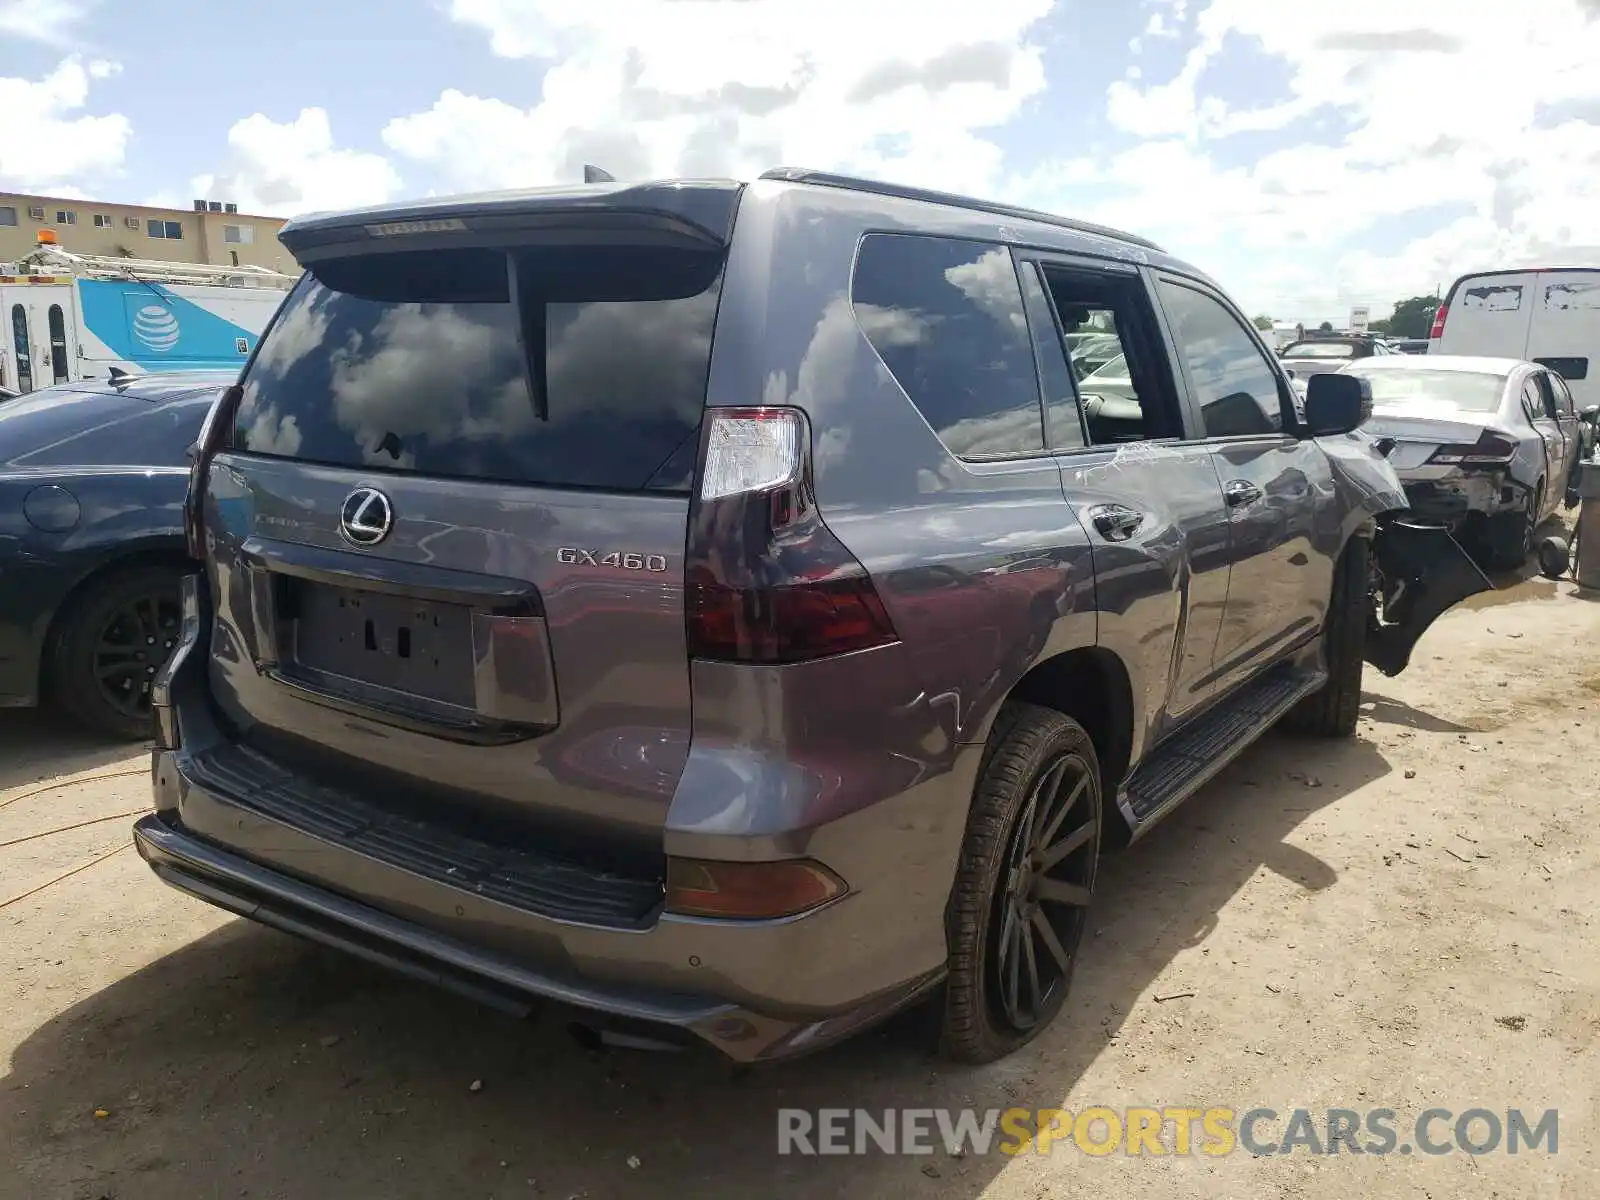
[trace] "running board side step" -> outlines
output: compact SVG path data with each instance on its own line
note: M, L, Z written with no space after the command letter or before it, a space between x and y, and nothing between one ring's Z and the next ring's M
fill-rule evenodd
M1328 678L1325 672L1286 667L1274 668L1220 702L1164 742L1131 773L1118 800L1136 839L1212 778L1271 727L1299 701L1322 687Z

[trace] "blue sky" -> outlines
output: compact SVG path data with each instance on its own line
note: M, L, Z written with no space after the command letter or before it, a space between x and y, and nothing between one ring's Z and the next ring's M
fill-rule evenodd
M1471 269L1537 260L1600 261L1600 23L1600 0L1355 0L1311 8L1269 0L984 0L482 0L281 0L233 21L214 0L0 0L0 186L183 206L194 197L234 200L247 210L288 213L413 195L574 179L583 161L597 161L624 177L683 173L749 176L779 162L844 170L1031 203L1147 233L1214 274L1249 308L1286 319L1343 320L1353 303L1383 308Z

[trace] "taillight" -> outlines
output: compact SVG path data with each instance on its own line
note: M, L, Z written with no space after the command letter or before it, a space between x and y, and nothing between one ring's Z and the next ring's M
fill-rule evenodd
M205 554L203 516L204 490L211 459L222 446L242 396L242 387L235 385L224 390L207 414L194 445L190 450L191 464L188 489L184 507L184 524L188 554L197 560L203 561Z
M686 560L686 621L689 654L697 658L750 663L792 663L883 645L897 638L879 594L862 566L822 521L812 493L810 431L803 412L788 407L711 410L704 439L699 496L691 515Z
M1436 311L1429 335L1430 341L1442 338L1445 327L1449 304L1441 303Z
M1503 465L1509 462L1516 450L1516 442L1508 435L1486 430L1475 443L1468 445L1448 445L1438 447L1429 458L1429 463L1443 465Z

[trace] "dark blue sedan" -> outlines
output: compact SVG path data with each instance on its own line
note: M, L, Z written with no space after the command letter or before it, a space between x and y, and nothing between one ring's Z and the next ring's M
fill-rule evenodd
M179 633L179 577L192 566L185 554L183 511L189 464L187 454L213 401L236 377L233 373L184 372L119 380L63 384L0 403L0 707L30 706L47 699L98 732L129 740L147 737L151 728L149 685Z

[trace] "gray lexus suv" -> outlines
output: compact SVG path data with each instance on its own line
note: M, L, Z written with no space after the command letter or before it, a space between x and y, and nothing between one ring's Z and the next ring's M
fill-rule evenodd
M1409 519L1396 475L1360 430L1371 394L1355 376L1314 376L1300 415L1286 376L1241 311L1206 277L1138 237L1008 205L782 169L753 182L610 183L423 202L291 221L281 236L306 271L194 447L182 644L155 686L154 810L136 824L137 847L163 881L216 905L520 1013L553 1005L586 1036L639 1045L707 1042L740 1062L777 1059L831 1043L913 1002L930 1006L949 1056L988 1062L1024 1044L1062 1011L1102 854L1140 836L1280 718L1317 735L1353 732L1364 660L1396 673L1434 617L1489 585L1443 529ZM1111 337L1126 362L1103 392L1073 353Z

